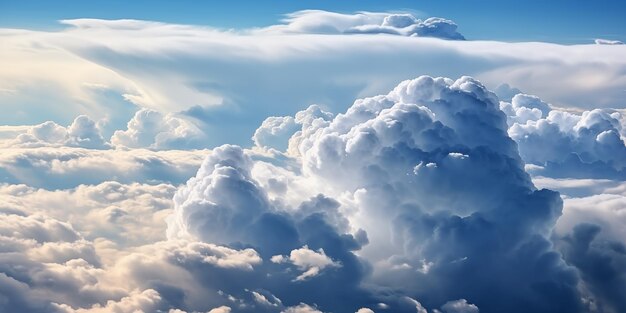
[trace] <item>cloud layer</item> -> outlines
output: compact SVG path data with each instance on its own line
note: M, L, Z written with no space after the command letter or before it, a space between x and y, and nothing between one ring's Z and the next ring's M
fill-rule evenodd
M4 29L0 33L4 44L1 51L3 72L0 77L3 87L0 98L16 114L0 118L0 122L13 125L37 124L51 119L58 124L69 124L77 115L88 114L96 121L107 120L105 137L111 136L114 130L123 129L138 107L159 111L163 115L179 112L177 123L163 122L164 126L179 129L181 133L193 134L196 126L207 136L204 148L226 143L249 144L250 133L265 117L291 114L317 103L328 111L342 112L354 98L384 93L400 81L423 74L454 77L473 75L492 88L506 82L559 106L623 108L624 67L624 45L590 45L567 46L545 43L512 43L481 41L454 41L421 37L430 34L435 37L456 36L452 22L440 19L415 20L407 14L371 13L341 14L319 11L293 13L284 24L264 28L226 31L212 28L131 20L110 21L89 19L66 20L67 29L52 33ZM380 31L421 35L413 37L362 33ZM345 33L349 30L363 32L358 35ZM56 75L60 72L74 75Z

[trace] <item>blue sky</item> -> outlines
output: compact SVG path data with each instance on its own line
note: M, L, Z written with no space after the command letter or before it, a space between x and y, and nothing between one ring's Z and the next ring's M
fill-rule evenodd
M72 18L92 18L113 19L130 18L186 24L205 25L228 28L240 28L271 25L277 22L283 14L304 9L319 9L347 13L358 11L408 11L422 17L441 16L454 20L461 26L460 30L470 39L488 39L510 41L542 41L564 43L586 43L596 38L602 38L625 41L626 37L626 1L599 1L567 0L545 1L540 0L518 1L485 0L481 1L410 1L406 0L378 1L373 0L355 1L306 0L300 1L167 1L162 0L152 1L82 1L78 0L62 1L13 1L1 0L0 5L0 27L9 27L33 29L58 29L57 20Z

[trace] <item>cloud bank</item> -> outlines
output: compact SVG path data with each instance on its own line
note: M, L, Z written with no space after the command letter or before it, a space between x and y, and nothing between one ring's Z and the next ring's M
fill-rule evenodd
M465 312L578 312L593 311L618 312L624 306L616 290L624 289L620 211L624 188L607 181L597 195L565 199L565 213L559 193L536 187L524 167L541 150L537 160L557 161L558 155L519 134L522 128L546 141L555 137L538 132L539 123L553 123L560 134L574 138L567 149L578 153L592 142L609 145L586 150L591 159L614 166L623 143L603 140L607 133L621 134L621 115L601 109L578 114L558 110L536 97L519 93L504 103L475 79L466 76L456 80L423 76L400 84L387 94L357 100L346 112L334 115L314 106L290 116L268 118L255 133L256 148L248 151L232 144L198 152L109 149L102 150L65 147L70 130L52 125L25 130L50 143L62 142L57 146L5 149L5 170L16 182L45 188L6 184L0 191L3 203L0 226L3 249L2 288L13 295L3 306L28 312L101 312L112 311L318 312L371 310ZM154 138L157 127L166 116L142 110L118 136L144 132ZM560 189L574 185L557 177L538 180ZM53 185L42 175L58 175L65 183ZM91 182L80 175L89 168ZM176 185L195 172L183 186ZM595 184L578 179L575 184ZM585 203L596 203L591 212ZM37 132L48 128L47 137Z
M77 115L88 114L96 121L107 120L105 138L111 136L114 130L123 129L138 107L157 111L164 116L176 112L178 121L163 123L195 138L195 126L207 136L203 142L207 148L230 142L248 146L250 135L266 116L292 115L314 103L328 111L343 112L352 99L386 92L399 81L423 74L453 77L472 75L493 88L505 82L559 106L624 108L624 46L590 45L567 46L547 43L512 43L485 41L442 40L438 38L401 36L415 32L453 34L451 21L431 18L420 22L405 14L373 13L340 14L318 11L293 13L284 24L259 29L225 30L203 27L131 20L114 21L83 19L62 21L69 27L56 33L2 29L1 65L5 70L0 76L4 91L0 93L0 100L18 115L0 117L0 122L13 125L37 124L51 119L58 124L69 124ZM363 34L393 29L402 35ZM358 35L346 33L349 29L362 32ZM24 47L28 47L29 55L24 55ZM60 72L74 75L56 75Z

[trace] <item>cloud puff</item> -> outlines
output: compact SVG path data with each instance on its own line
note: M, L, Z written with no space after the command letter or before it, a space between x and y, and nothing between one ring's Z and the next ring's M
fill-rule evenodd
M304 303L300 303L299 305L295 306L289 307L280 313L322 313L322 312L313 307L310 306Z
M95 122L85 115L80 115L74 119L71 125L64 127L53 122L49 121L34 126L22 128L21 132L15 139L5 140L2 144L8 147L27 147L62 146L79 147L93 149L107 149L111 147L102 136Z
M533 173L545 176L583 178L601 178L626 179L626 144L623 138L623 131L624 118L619 111L608 109L597 109L580 113L573 113L556 109L551 109L549 105L536 97L522 94L517 94L510 103L502 102L500 106L507 115L507 119L510 126L509 134L518 144L521 156L525 162L540 166L531 169Z
M307 109L297 112L294 117L289 116L275 117L270 117L264 120L262 124L256 130L252 138L257 147L268 148L273 148L284 152L289 146L293 147L298 144L299 138L306 135L302 133L313 128L319 128L332 119L333 114L323 110L319 105L310 105Z
M477 306L469 303L464 299L458 299L460 300L450 301L444 304L441 308L445 313L479 313L479 310Z
M317 251L311 250L306 245L301 248L292 250L289 257L278 255L273 256L270 260L274 263L282 263L289 262L298 267L302 272L295 280L300 281L308 279L318 275L324 268L341 266L340 263L335 262L325 254L323 249L321 248Z
M445 39L464 40L464 36L457 32L457 26L454 22L442 18L432 17L423 21L410 14L395 14L362 12L355 14L344 14L315 10L305 10L288 14L285 20L286 25L278 25L259 30L258 32L275 34L280 33L347 34L385 34L407 36L432 37Z
M206 147L204 142L206 135L192 123L181 118L176 117L171 114L164 115L156 111L148 109L140 109L127 124L127 129L115 131L111 139L112 145L134 148L146 148L158 150L167 149L189 149Z
M222 307L215 308L209 311L208 313L229 313L231 312L231 308L227 306L220 306Z
M620 41L616 40L600 39L595 39L595 44L602 45L623 45L624 43Z

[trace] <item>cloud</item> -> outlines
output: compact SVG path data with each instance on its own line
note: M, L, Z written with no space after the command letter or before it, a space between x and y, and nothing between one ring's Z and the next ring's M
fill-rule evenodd
M156 111L148 109L140 109L127 124L127 129L115 131L111 139L112 145L134 148L146 148L158 150L169 149L190 149L207 147L204 143L206 135L192 123L181 118L176 117L171 114L164 115Z
M309 249L306 245L301 248L292 250L289 257L278 255L273 256L270 260L274 263L281 263L290 262L303 272L294 280L301 281L317 276L324 268L341 266L340 263L335 262L325 254L323 248L316 251Z
M161 298L158 292L150 289L139 293L135 293L127 297L122 298L119 302L113 301L108 301L105 306L95 305L88 309L74 309L66 305L59 305L61 312L72 313L96 313L117 312L124 313L145 312L156 311L159 305Z
M93 149L107 149L111 146L105 141L97 127L95 122L85 115L80 115L67 127L60 126L54 122L50 121L17 130L19 135L15 137L3 140L2 144L5 148L12 147L44 147L48 146L57 147L61 146L78 147Z
M618 310L622 304L610 291L622 289L620 244L619 199L607 196L585 199L565 198L565 211L559 193L535 187L509 129L521 108L536 110L526 124L555 115L555 110L540 99L525 95L513 96L506 115L497 96L472 77L453 79L424 76L402 82L386 94L356 100L344 113L333 115L315 106L295 114L290 132L267 133L266 141L283 148L279 151L267 145L248 150L227 144L208 151L97 150L63 147L7 149L0 160L7 174L31 185L0 185L0 259L0 290L12 290L12 300L3 303L28 312L127 310L186 312L217 310L243 312L352 312L369 307L397 312L424 312L438 308L446 312L578 312L593 306ZM617 129L612 113L597 112L559 121L595 130L608 125ZM603 216L597 226L576 226L586 215L577 213L575 208L602 199ZM618 197L623 187L606 182L602 193ZM574 183L553 178L542 182L566 186ZM600 279L606 271L618 274L610 282ZM48 177L64 178L65 185L52 185ZM92 185L81 176L89 168ZM590 185L595 181L580 181L573 185ZM597 259L601 274L594 271Z
M595 44L602 45L623 45L624 43L620 41L616 40L600 39L595 39Z
M510 135L518 144L521 157L528 163L538 165L530 170L537 175L557 177L626 179L626 144L624 140L623 131L624 118L620 111L608 109L596 109L579 113L574 113L552 108L546 103L537 97L519 94L513 98L511 103L501 102L500 108L507 114Z
M2 101L21 113L4 118L7 125L41 123L43 116L60 124L67 123L73 117L88 112L95 120L110 119L109 128L121 129L138 106L158 111L165 115L172 113L186 114L207 135L206 148L226 143L248 144L250 136L265 117L290 115L314 103L321 104L326 110L343 111L352 99L386 92L401 80L424 74L447 76L473 75L488 85L494 87L506 82L558 106L623 108L624 67L623 46L582 45L568 46L545 43L510 43L486 41L447 41L434 38L360 34L262 33L257 29L222 31L211 28L132 20L111 21L83 19L66 21L67 29L51 33L30 31L3 30L3 41L1 82L14 92L0 95ZM309 31L328 24L345 29L358 25L383 25L385 17L392 16L387 24L399 26L398 21L410 19L403 15L376 13L345 15L326 12L300 13L303 18L294 24L278 25ZM37 99L51 99L47 107L32 99L37 90ZM61 109L56 103L71 103ZM433 25L449 25L440 21ZM29 46L27 56L22 50ZM41 86L56 86L49 90Z
M154 242L144 245L130 247L109 241L106 234L92 240L86 239L71 224L57 220L40 212L35 214L0 214L0 258L2 262L0 269L0 290L11 291L3 294L12 295L12 300L0 302L1 311L40 312L153 312L194 306L206 311L222 302L218 294L209 287L205 287L194 279L192 275L209 271L222 275L241 271L250 272L262 261L253 249L236 250L207 243L183 241ZM182 302L177 298L184 291L188 303ZM207 292L215 295L207 297ZM134 225L125 225L131 229Z
M156 183L182 183L197 170L208 150L182 151L175 150L165 151L153 151L141 149L127 150L122 149L110 150L99 150L65 147L41 147L39 148L4 148L0 157L0 178L3 182L13 184L25 184L29 186L48 189L71 188L83 184L98 184L105 181L117 181L123 183L139 182Z
M316 10L305 10L288 14L284 25L276 25L255 31L262 34L291 34L295 33L318 34L383 34L407 36L432 37L445 39L462 40L466 39L456 31L457 26L454 22L442 18L432 17L423 21L408 13L398 14L363 12L352 14L345 14Z
M478 313L479 311L478 307L475 305L468 303L467 300L463 299L458 299L460 300L450 301L444 304L441 308L445 313Z
M574 227L573 232L561 238L559 244L565 260L577 267L582 278L585 282L583 292L588 311L609 312L620 312L626 309L626 302L621 295L626 289L626 271L624 266L626 262L626 245L621 241L605 240L599 239L598 234L603 230L600 226L588 223L581 223Z
M256 130L252 138L257 147L266 148L271 148L283 151L287 150L289 146L293 147L298 144L298 140L303 136L303 132L310 132L312 128L318 128L332 119L333 114L323 110L319 105L310 105L307 109L297 112L294 117L290 116L274 117L270 117L264 120L260 127Z
M227 306L220 306L222 307L215 308L209 311L209 313L229 313L231 312L231 308Z
M298 304L300 305L289 307L280 313L323 313L315 308L303 303Z
M363 260L373 266L370 276L358 271L347 276L358 285L374 286L371 303L387 303L400 311L414 310L417 306L395 297L384 297L374 291L391 287L404 297L417 298L428 307L439 307L460 296L473 304L455 302L447 306L473 310L476 306L488 311L552 312L556 306L575 311L583 307L578 297L576 271L562 260L549 239L553 227L561 213L561 200L557 193L547 190L537 190L526 173L515 143L508 135L507 119L496 96L474 79L466 77L455 80L425 76L403 82L387 94L358 100L347 111L332 118L314 118L292 136L287 159L264 162L265 158L235 146L220 146L206 159L195 177L176 193L174 213L168 223L168 238L188 238L237 247L251 246L265 259L271 260L266 269L286 271L280 277L306 285L330 282L359 268ZM339 310L338 305L355 306L360 302L330 303L323 298L294 297L293 284L289 293L264 280L260 284L286 303L316 303L325 310ZM313 245L316 232L329 226L325 236L350 239L338 247L327 240ZM533 98L519 96L515 103L545 108ZM325 193L316 200L300 189L301 185ZM313 278L308 277L334 262L342 265ZM293 275L283 266L288 261L305 274ZM286 182L280 190L270 185L270 180ZM357 229L363 229L363 240L358 239ZM362 261L356 261L353 251L357 251ZM364 292L357 288L341 293ZM419 164L434 164L416 170ZM472 284L457 284L466 280ZM342 218L331 218L336 213Z

